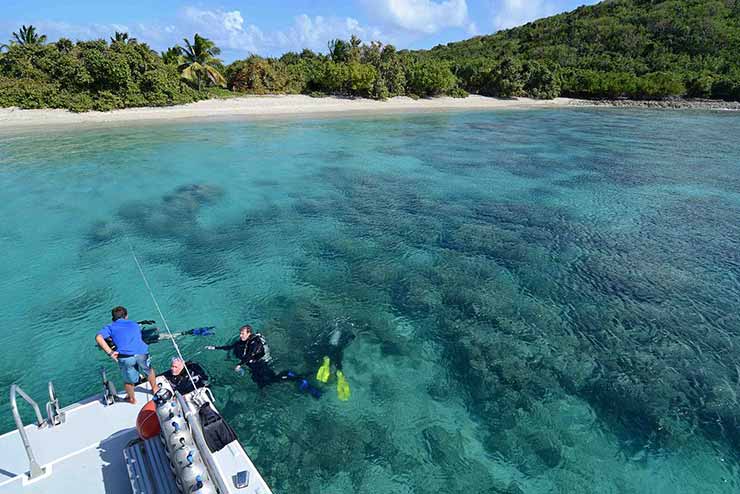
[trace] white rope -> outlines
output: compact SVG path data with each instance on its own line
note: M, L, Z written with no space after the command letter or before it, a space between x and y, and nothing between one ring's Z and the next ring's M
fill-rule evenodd
M172 332L171 331L165 317L155 296L141 265L137 257L132 244L129 240L129 247L134 260L151 298L156 308L173 345L179 357L182 361L185 370L194 390L198 389L189 370L187 365L185 365L185 360Z

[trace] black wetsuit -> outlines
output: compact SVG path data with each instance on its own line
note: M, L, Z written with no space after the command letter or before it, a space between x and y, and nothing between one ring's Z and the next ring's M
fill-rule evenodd
M313 365L320 365L324 356L330 357L331 362L337 370L343 370L343 354L346 347L355 339L356 335L350 331L342 331L336 341L332 343L333 334L329 334L329 338L322 337L309 347L307 354L308 361Z
M187 373L184 368L179 374L175 375L169 370L161 374L164 378L165 377L172 386L173 390L180 392L183 395L191 392L195 389ZM192 362L186 362L185 364L191 376L196 388L208 386L208 376L204 370L199 364Z
M262 335L258 333L253 333L246 341L238 339L230 345L217 346L214 348L218 349L231 351L235 357L239 360L239 365L248 366L252 380L261 388L277 382L286 381L295 381L303 378L288 370L277 373L272 369L271 364L272 360L270 354L269 349Z

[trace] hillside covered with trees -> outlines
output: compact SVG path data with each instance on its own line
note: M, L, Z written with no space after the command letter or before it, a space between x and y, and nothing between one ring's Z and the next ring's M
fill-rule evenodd
M527 75L526 65L535 66L536 83L544 76L551 80L548 92L584 98L603 97L655 98L671 96L740 100L740 0L608 0L598 4L533 22L520 27L415 53L422 59L445 61L450 64L462 88L470 92L495 95L502 92L527 93L533 75Z
M526 96L537 98L559 97L655 99L669 97L711 98L740 101L740 0L610 0L490 35L416 51L400 50L376 41L364 43L358 38L330 41L326 54L305 50L270 59L254 55L225 66L219 58L220 50L211 41L198 35L160 54L125 33L117 33L109 40L76 41L64 39L51 43L32 26L23 26L6 45L0 46L0 107L43 108L67 108L74 111L103 110L137 106L160 106L242 94L302 93L318 96L327 94L380 99L401 95L420 97L447 95L463 97L470 93L501 97Z

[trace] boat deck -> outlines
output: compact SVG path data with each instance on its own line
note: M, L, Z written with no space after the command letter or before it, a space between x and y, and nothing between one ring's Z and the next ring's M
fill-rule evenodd
M135 426L139 410L152 396L145 387L138 387L136 393L138 404L134 406L125 402L106 407L99 396L65 408L66 420L61 426L38 428L35 424L27 425L25 429L37 461L47 471L43 477L28 482L29 463L19 433L15 430L0 436L0 494L20 493L41 494L64 492L74 492L80 494L96 494L101 493L120 494L132 492L123 458L123 450L129 442L137 437Z
M59 426L39 428L34 424L26 425L25 430L38 464L45 469L45 475L33 480L28 479L29 464L19 432L15 430L0 436L0 494L54 494L61 493L90 494L131 494L132 490L123 452L130 442L138 438L135 426L139 410L152 396L147 384L136 388L137 406L122 401L106 407L103 403L102 394L64 408L65 422ZM218 473L225 483L222 494L271 494L271 491L239 442L235 440L213 455ZM238 472L247 470L250 481L246 487L236 488L233 480ZM164 381L158 380L161 387Z

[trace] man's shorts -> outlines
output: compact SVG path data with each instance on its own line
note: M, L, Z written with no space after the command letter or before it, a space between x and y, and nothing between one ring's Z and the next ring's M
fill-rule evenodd
M118 363L124 383L129 384L135 384L139 382L139 375L142 374L146 377L149 377L151 361L149 354L145 354L143 355L135 355L128 357L118 359Z

